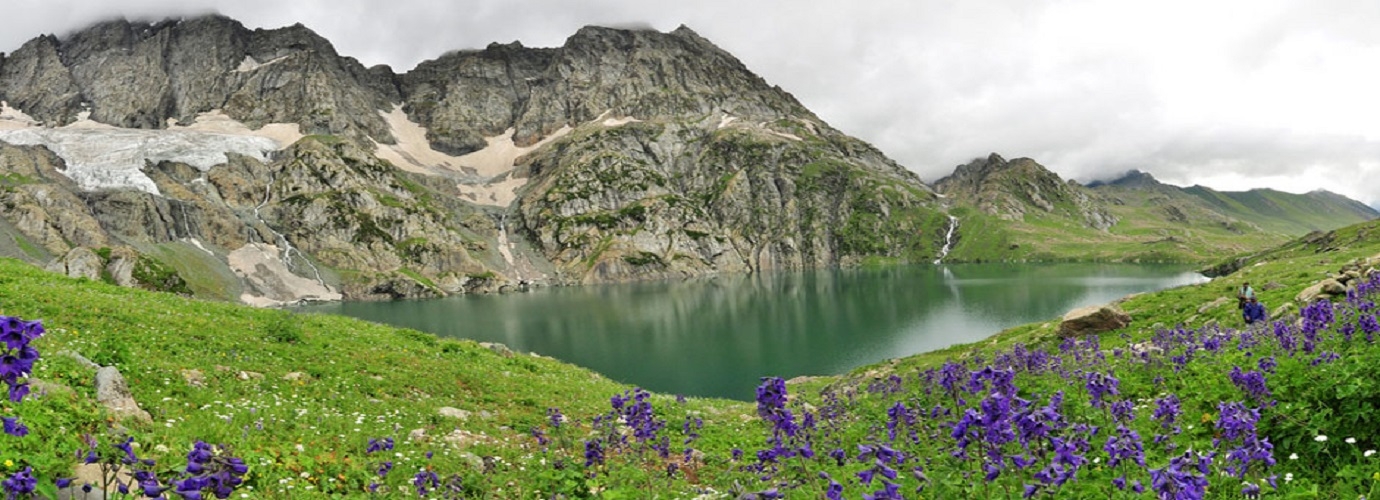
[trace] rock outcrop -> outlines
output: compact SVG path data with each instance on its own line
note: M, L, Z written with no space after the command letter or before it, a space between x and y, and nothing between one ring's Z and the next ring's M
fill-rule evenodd
M1063 317L1058 330L1058 334L1063 337L1080 336L1115 330L1128 326L1132 318L1118 306L1114 304L1100 306L1091 306L1075 309L1067 313Z
M141 409L129 389L127 384L118 369L112 366L105 366L97 370L95 376L95 388L97 401L100 403L118 419L132 418L145 422L151 421L151 417L148 412Z

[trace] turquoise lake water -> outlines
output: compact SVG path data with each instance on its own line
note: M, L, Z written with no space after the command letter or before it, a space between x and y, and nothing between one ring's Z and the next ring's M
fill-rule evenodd
M760 377L840 374L858 366L983 339L1007 327L1058 318L1072 308L1109 302L1126 295L1205 281L1202 276L1181 266L1102 264L971 264L820 271L706 278L689 281L539 289L529 292L416 301L327 303L304 307L299 310L339 314L431 332L439 336L503 343L516 351L538 353L595 370L613 379L663 393L751 400Z

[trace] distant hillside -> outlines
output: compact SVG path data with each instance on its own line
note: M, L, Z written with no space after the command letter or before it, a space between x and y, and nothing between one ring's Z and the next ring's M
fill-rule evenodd
M1063 179L1028 157L1008 160L994 154L957 167L953 174L935 182L936 191L944 195L955 213L971 212L969 217L961 217L960 239L950 260L1025 260L1204 261L1273 246L1310 231L1332 229L1376 218L1380 214L1362 204L1334 193L1318 192L1300 195L1261 189L1244 193L1222 193L1199 187L1187 189L1161 183L1148 173L1133 171L1113 181L1091 183L1087 186Z
M1303 194L1292 194L1269 189L1258 189L1242 192L1223 192L1196 185L1182 190L1206 201L1225 213L1257 225L1264 229L1293 235L1305 234L1312 231L1325 231L1380 217L1380 212L1358 201L1327 191L1314 191Z

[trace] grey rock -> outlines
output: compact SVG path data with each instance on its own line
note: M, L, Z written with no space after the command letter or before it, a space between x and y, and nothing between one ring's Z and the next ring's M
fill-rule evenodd
M1103 306L1091 306L1075 309L1067 313L1063 317L1058 330L1059 335L1063 337L1080 336L1115 330L1126 327L1131 321L1131 317L1117 306L1113 305L1105 305Z
M481 342L479 345L487 349L504 357L514 357L514 352L504 344L500 343Z
M101 366L86 358L80 354L74 351L65 349L57 352L56 354L60 356L66 356L75 360L83 366L97 371Z
M201 370L193 369L182 369L180 373L188 385L194 387L205 387L206 383L204 374Z
M56 37L49 35L32 39L5 59L5 64L0 67L0 88L5 91L4 97L11 107L24 110L27 114L49 126L60 126L73 122L81 108L82 97L80 88L59 55L59 41Z
M1198 308L1198 313L1201 314L1205 313L1211 310L1233 302L1232 299L1225 297L1220 297L1210 302L1209 302Z
M95 388L97 401L104 406L118 419L132 418L149 423L152 419L151 416L138 405L119 370L111 365L98 369L95 378Z
M30 377L28 381L32 395L41 398L47 397L51 395L71 395L75 393L72 388L62 384L51 382Z
M79 484L76 486L71 486L57 490L57 500L105 500L108 498L103 490L98 487L92 486L89 491L85 491L81 485L87 483L78 483L74 480L73 484Z
M47 270L64 274L74 278L84 278L92 280L100 280L104 263L99 255L85 247L77 247L72 249L63 256L48 265Z
M1346 295L1346 287L1336 280L1331 278L1327 278L1312 285L1299 292L1295 298L1295 302L1302 304L1307 304L1315 300L1322 298L1328 298Z
M461 420L468 420L471 414L469 411L451 407L443 407L438 410L438 414L443 417L454 418Z
M118 286L133 287L140 285L133 277L134 270L139 259L139 254L135 250L125 247L112 249L110 257L105 266L105 274L111 278Z
M408 434L407 442L422 443L429 441L426 432L425 428L418 428L410 431Z

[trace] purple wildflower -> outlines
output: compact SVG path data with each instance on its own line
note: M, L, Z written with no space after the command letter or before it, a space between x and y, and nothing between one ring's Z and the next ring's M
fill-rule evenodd
M1229 377L1233 384L1240 389L1257 402L1263 402L1267 400L1271 397L1271 393L1266 384L1266 380L1263 374L1257 371L1243 372L1238 365L1230 372Z
M33 476L31 467L26 467L0 482L0 485L6 493L8 498L16 498L33 494L37 486L37 479Z
M604 454L601 440L597 439L585 441L585 467L592 467L604 464Z
M23 423L19 422L17 418L7 417L1 417L0 421L3 421L3 432L6 434L17 437L24 437L29 433L29 429Z
M1097 372L1089 372L1086 376L1086 388L1092 397L1092 404L1096 407L1101 407L1103 403L1103 398L1107 396L1119 395L1119 380L1114 377L1111 373L1104 374Z

